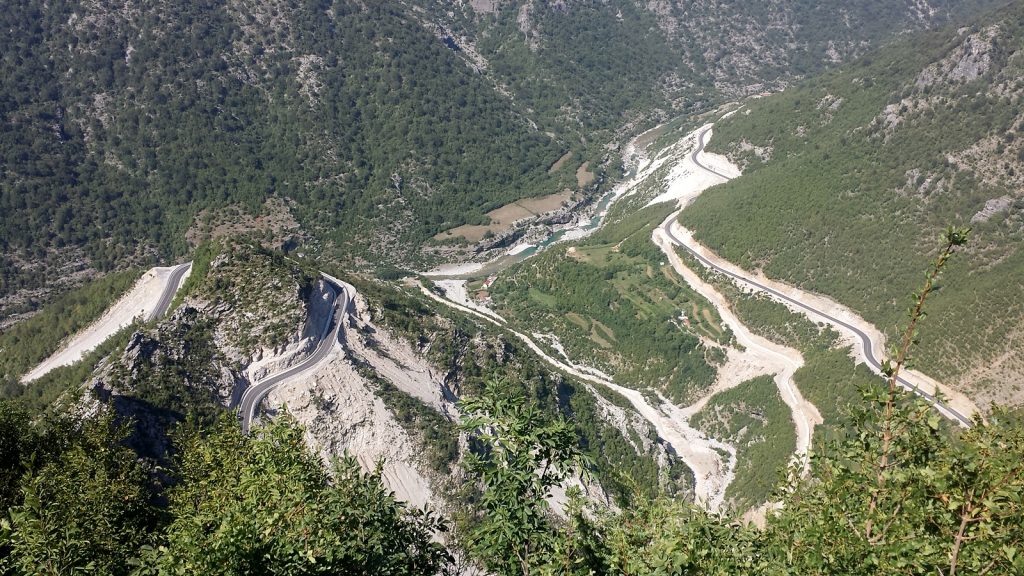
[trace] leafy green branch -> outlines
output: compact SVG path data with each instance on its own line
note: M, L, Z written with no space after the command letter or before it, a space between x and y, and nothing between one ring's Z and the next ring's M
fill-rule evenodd
M577 470L585 474L590 462L580 449L575 429L562 418L551 420L534 405L525 403L524 398L503 392L509 388L497 382L489 382L480 396L462 401L463 418L461 428L473 436L480 449L466 458L466 469L479 480L482 491L480 520L469 532L469 548L490 570L503 575L518 574L529 575L535 563L557 548L558 538L552 525L547 497Z
M882 440L876 478L877 491L872 493L868 506L868 518L865 524L864 533L866 539L871 542L879 536L873 534L875 526L871 513L878 507L878 491L884 490L886 482L886 472L892 464L891 453L893 434L893 412L896 401L899 372L905 366L909 367L911 347L918 342L919 332L918 323L927 316L924 308L925 302L955 250L966 244L971 228L948 227L941 237L942 247L938 256L925 276L925 283L921 290L912 295L913 305L908 311L909 322L898 348L894 348L891 353L895 360L887 359L883 362L882 371L888 380L888 390L882 422Z

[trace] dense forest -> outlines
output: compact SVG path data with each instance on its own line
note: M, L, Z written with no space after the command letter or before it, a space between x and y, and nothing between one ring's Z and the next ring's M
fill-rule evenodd
M298 199L303 220L333 238L382 206L405 205L392 214L416 229L412 237L418 240L529 192L561 151L550 137L531 131L487 85L442 44L395 9L378 5L364 9L310 5L288 16L295 54L281 51L272 37L253 36L252 26L211 5L183 3L162 14L140 13L127 20L87 18L81 7L66 3L42 10L29 4L4 12L5 27L29 32L9 39L5 47L4 146L4 246L40 256L45 247L84 246L102 269L114 265L146 246L169 255L184 252L184 231L199 211L237 203L257 212L269 195ZM57 46L71 46L70 57L62 57L57 71L50 51ZM378 38L401 38L401 50L374 41ZM400 190L391 183L393 171L409 180ZM313 17L328 10L332 18Z
M435 233L465 223L486 223L486 212L511 200L577 187L571 172L548 174L547 169L568 150L600 172L620 135L660 119L703 108L721 99L777 86L857 53L899 31L929 26L988 2L944 1L925 11L873 0L843 3L844 28L824 17L827 8L773 2L741 9L716 2L684 3L673 0L657 9L619 0L610 4L518 2L481 3L310 1L286 7L270 1L216 3L173 0L159 7L34 0L11 5L0 17L4 29L17 31L0 39L0 278L2 313L31 311L57 291L47 276L66 276L68 270L102 271L181 258L191 250L185 237L199 219L227 208L257 215L267 211L267 198L283 199L304 231L305 248L357 266L416 263L432 256L419 251ZM778 33L765 31L755 22L779 21Z

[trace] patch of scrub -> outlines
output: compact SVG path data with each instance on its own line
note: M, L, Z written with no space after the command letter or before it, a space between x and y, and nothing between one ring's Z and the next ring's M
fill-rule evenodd
M565 165L568 160L572 158L573 152L570 150L562 156L549 168L548 173L551 174L558 172Z
M726 491L726 504L738 511L746 510L767 502L772 492L785 478L785 471L795 449L796 440L793 422L789 410L780 397L772 377L765 375L748 380L729 390L716 394L690 421L692 426L735 447L737 451L735 478Z

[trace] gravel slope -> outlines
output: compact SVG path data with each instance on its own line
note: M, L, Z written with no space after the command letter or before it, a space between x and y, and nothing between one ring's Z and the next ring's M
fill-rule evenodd
M160 312L161 297L170 290L177 291L191 272L189 264L171 267L155 267L146 272L127 293L113 305L93 324L73 335L63 343L60 349L22 377L21 382L27 383L39 378L56 368L73 364L104 342L108 338L138 318L147 320L153 317L155 312ZM188 267L174 286L169 286L176 273L183 266Z

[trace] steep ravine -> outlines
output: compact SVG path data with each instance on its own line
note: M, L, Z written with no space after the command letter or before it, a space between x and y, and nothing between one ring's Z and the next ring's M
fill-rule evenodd
M618 393L629 401L637 413L653 425L660 437L667 442L694 474L694 499L712 510L718 510L724 502L725 491L732 479L732 472L735 466L735 449L727 444L708 438L701 432L689 426L686 418L678 418L677 408L666 401L657 406L651 404L645 396L639 392L616 384L610 376L595 368L574 363L568 359L557 359L546 352L529 336L510 327L502 317L492 312L488 314L478 310L479 306L470 307L468 301L459 302L437 295L421 285L422 293L439 302L504 327L523 342L538 356L553 367L570 375L585 383L606 387ZM595 397L601 396L598 392L590 389Z

